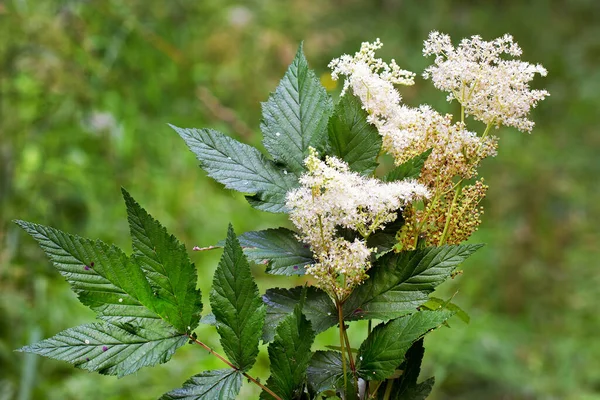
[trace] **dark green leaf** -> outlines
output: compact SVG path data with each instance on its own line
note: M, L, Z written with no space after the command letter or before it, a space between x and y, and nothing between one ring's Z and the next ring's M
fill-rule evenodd
M309 390L316 395L317 395L329 390L336 392L342 391L344 386L344 377L341 357L341 353L337 351L316 351L313 355L307 370L307 375ZM347 360L347 382L353 383L353 379L348 362ZM347 398L353 398L348 395ZM349 384L348 386L354 386Z
M302 313L302 301L294 309L293 313L286 316L276 329L276 334L273 342L269 344L268 350L271 367L271 375L267 381L267 387L284 400L295 400L300 398L305 386L306 376L306 371L312 355L310 350L315 337L311 324ZM261 394L261 399L272 399L271 395L264 391Z
M264 211L275 212L285 212L285 197L287 192L298 185L297 178L271 161L266 159L256 148L239 142L214 130L206 129L185 129L172 126L182 138L200 162L200 166L207 172L210 177L223 184L226 188L253 195L249 199L250 203L255 207Z
M400 378L394 380L389 395L389 400L421 400L425 399L431 390L435 381L433 377L419 384L417 382L420 372L421 364L424 353L423 338L414 343L405 355L405 361L400 365L399 369L403 372ZM384 396L385 390L379 390L377 400L384 400Z
M231 369L216 370L206 371L192 377L184 383L183 387L172 391L163 395L159 400L235 400L241 388L242 382L242 373Z
M130 196L128 192L122 189L126 205L133 244L133 253L132 258L143 270L154 292L156 309L180 332L186 332L195 328L198 324L202 307L200 291L196 289L197 279L196 268L189 258L184 245L179 242L173 235L169 235L166 229L150 215Z
M328 127L328 134L331 154L346 161L351 169L366 175L372 174L377 166L377 158L381 150L382 140L380 135L376 128L371 124L367 122L367 112L363 110L361 101L356 97L348 92L345 96L341 97L329 122Z
M448 245L398 253L389 253L381 257L369 271L369 278L363 284L356 288L344 305L346 319L352 320L367 319L390 319L411 313L428 300L428 295L440 284L449 277L453 270L473 253L483 245L477 244L467 244L465 245Z
M277 228L251 232L247 232L239 236L239 240L247 257L251 260L257 263L261 263L268 262L266 272L276 275L304 275L305 265L314 263L313 255L308 246L302 243L297 240L293 231L285 228Z
M267 314L264 328L263 339L266 342L270 342L274 338L276 328L286 316L290 314L301 300L304 287L299 286L291 289L287 289L277 288L269 289L263 297L263 301L266 305L267 309ZM306 297L303 308L303 313L312 324L312 328L317 334L336 324L338 320L336 308L329 296L323 291L315 287L306 287Z
M153 330L138 326L130 325L128 330L108 323L96 323L84 325L68 329L50 338L22 348L18 351L33 353L59 360L66 361L80 368L90 371L97 371L101 374L123 376L130 374L145 366L151 366L168 361L176 350L187 342L187 336L176 333L160 320L152 326L157 330Z
M418 178L420 174L425 162L432 151L432 149L429 149L421 154L407 161L394 169L388 173L383 177L383 180L388 182L401 180L408 179L414 179Z
M402 216L402 212L398 211L396 220L386 225L384 229L374 232L367 240L367 245L371 248L376 248L375 258L378 258L391 251L398 242L396 238L396 235L401 229L404 224L404 220Z
M82 303L98 313L99 318L115 324L135 323L150 324L162 319L153 305L155 301L151 287L140 267L129 259L121 250L114 246L109 246L101 241L94 241L65 233L56 229L22 221L15 222L35 239L59 271L69 282Z
M301 45L294 59L274 93L270 95L268 101L262 104L263 118L261 125L265 147L275 160L286 164L290 170L298 176L304 171L303 161L308 154L308 148L312 147L320 150L325 146L327 122L333 107L332 102L325 89L320 83L313 71L309 69Z
M366 380L382 380L391 376L399 365L403 362L405 354L412 344L414 342L423 336L430 330L439 327L453 314L448 311L420 311L411 315L405 316L376 326L360 347L358 355L357 370L359 376Z
M217 330L221 338L221 344L230 361L237 367L244 372L252 367L258 353L258 346L264 324L266 310L259 294L258 288L252 276L249 264L230 224L224 250L223 255L215 272L212 291L210 297L211 305L217 324Z

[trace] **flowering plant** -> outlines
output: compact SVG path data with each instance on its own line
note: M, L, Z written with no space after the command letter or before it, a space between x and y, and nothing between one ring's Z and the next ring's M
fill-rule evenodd
M133 244L133 254L128 256L115 246L71 235L49 227L17 220L18 224L35 238L84 303L97 313L100 322L78 326L20 350L67 361L83 369L122 377L145 367L166 362L186 341L203 347L227 364L228 369L205 371L190 378L182 387L163 395L161 399L235 399L245 377L261 388L263 399L424 399L432 389L433 378L418 382L425 335L445 324L454 314L466 320L466 313L450 301L429 296L440 283L457 273L457 267L482 245L465 243L481 222L480 202L487 188L476 171L483 159L495 155L498 141L491 129L509 125L528 132L534 127L527 113L549 93L528 87L535 74L546 75L545 68L507 57L519 57L522 51L509 35L487 43L477 36L462 41L455 49L447 35L433 32L425 42L423 54L436 59L423 75L460 104L460 119L440 114L426 104L416 108L403 104L396 85L413 85L415 74L374 57L382 43L364 43L354 56L345 55L331 62L333 79L345 78L342 94L336 105L309 69L301 47L277 89L263 105L262 133L268 155L211 129L176 129L209 176L229 188L246 194L249 204L262 211L288 214L295 230L281 228L236 234L230 225L226 240L208 248L225 248L215 273L210 298L212 313L202 317L201 292L196 288L197 272L183 245L123 190ZM261 296L250 270L250 262L266 265L266 273L278 275L306 275L306 285L289 289L270 288ZM264 384L247 373L256 361L260 341L267 343L272 375ZM214 352L193 332L199 323L215 324L225 356ZM316 335L337 325L340 342L326 350L310 351ZM382 153L391 154L396 166L387 172L377 166ZM482 135L467 129L467 116L483 123ZM358 349L351 348L349 335L367 336ZM352 322L366 319L367 326Z

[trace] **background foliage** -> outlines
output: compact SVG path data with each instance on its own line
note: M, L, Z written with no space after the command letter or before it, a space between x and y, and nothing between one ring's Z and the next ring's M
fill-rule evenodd
M433 28L451 34L454 39L478 33L488 40L510 31L523 48L526 61L543 63L550 75L535 82L552 93L533 115L537 125L532 136L503 128L498 158L487 160L481 171L490 187L483 226L471 241L489 243L464 265L465 274L443 287L444 296L458 292L453 301L472 313L470 326L454 322L451 329L437 330L426 342L425 370L437 378L433 399L600 399L600 340L600 315L596 306L599 275L600 165L600 136L597 113L600 106L600 3L594 0L470 1L331 0L253 0L242 2L223 0L46 1L10 0L0 3L0 322L0 399L108 399L155 398L201 370L224 366L199 349L185 348L173 362L120 380L79 371L67 364L12 351L16 348L93 319L40 251L10 220L21 218L128 247L128 229L118 187L123 186L189 248L209 245L224 237L230 220L238 233L284 224L283 217L252 210L240 195L225 191L204 175L178 135L165 125L215 128L257 146L261 101L265 101L292 59L301 39L309 62L332 92L340 90L327 77L326 63L344 52L355 52L363 40L383 39L383 59L395 58L402 67L419 72L430 62L420 56L422 41ZM407 104L426 102L446 111L455 111L431 85L418 78L416 86L402 89ZM199 287L207 294L219 253L190 254L200 271ZM267 284L293 286L299 283L266 276L255 266L261 292ZM214 328L206 326L196 331L209 345L220 348ZM267 376L265 351L251 373Z

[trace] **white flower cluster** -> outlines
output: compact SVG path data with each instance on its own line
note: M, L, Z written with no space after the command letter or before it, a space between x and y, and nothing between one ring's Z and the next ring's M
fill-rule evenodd
M464 107L466 113L487 124L498 126L502 125L515 127L522 131L530 132L534 126L534 122L526 118L532 107L550 94L545 90L530 90L529 83L537 73L545 77L548 71L541 66L518 60L508 60L501 57L505 55L519 57L523 51L509 34L489 42L482 40L480 36L473 36L469 39L463 39L456 49L452 44L449 36L438 32L432 32L424 44L423 55L436 55L434 64L425 70L424 77L432 80L435 87L441 90L449 92L448 101L455 99Z
M337 80L341 74L346 76L344 88L350 87L355 95L360 98L363 107L368 113L368 121L376 126L383 139L383 149L394 156L397 164L404 162L429 148L434 147L432 158L440 158L443 151L445 158L464 158L465 149L487 148L476 134L465 129L463 124L452 124L450 115L443 116L428 106L413 108L400 104L401 97L393 85L401 81L394 74L390 74L386 68L380 66L386 64L379 59L375 59L374 51L382 47L378 39L374 44L363 43L359 52L353 57L346 55L332 61L329 65L332 69L332 77ZM395 67L406 79L400 83L412 84L413 73L401 70L393 61ZM369 68L373 65L379 68ZM378 72L381 68L383 73Z
M424 186L413 181L406 181L385 183L373 178L367 178L349 170L348 164L334 157L327 157L325 162L320 160L315 150L311 148L311 152L304 162L308 171L300 179L301 187L291 191L287 195L286 205L290 210L290 219L300 232L300 239L311 246L317 260L307 271L318 279L320 285L340 298L365 279L365 272L370 267L369 258L371 251L366 244L366 237L396 219L398 210L411 201L428 196L428 191ZM338 228L347 228L360 234L361 238L349 241L337 235Z

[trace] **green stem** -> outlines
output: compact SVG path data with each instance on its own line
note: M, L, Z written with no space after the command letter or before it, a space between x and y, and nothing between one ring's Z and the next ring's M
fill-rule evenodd
M392 392L393 384L394 381L392 379L388 379L387 382L386 389L384 395L383 400L389 400Z
M339 330L340 342L341 353L344 382L344 391L346 391L347 385L347 379L346 356L345 346L344 333L344 328L343 311L342 304L338 301L336 301L336 307L338 311Z
M453 200L447 215L444 229L442 235L440 239L439 246L443 245L445 240L448 233L450 222L452 217L452 213L456 204L457 199L459 194L461 190L461 186L457 186Z

